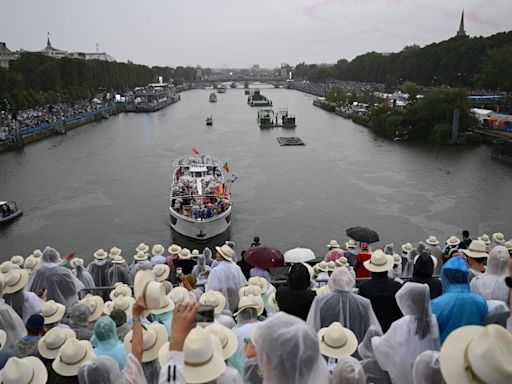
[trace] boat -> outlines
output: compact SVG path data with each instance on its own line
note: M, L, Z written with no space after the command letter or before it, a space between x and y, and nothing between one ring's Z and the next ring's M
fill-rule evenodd
M220 93L226 93L227 89L226 85L224 84L220 85L217 89L217 92Z
M234 82L233 81L230 85L230 88L234 88L233 89L237 87L236 83Z
M275 114L273 110L271 109L261 109L258 111L257 118L258 124L260 128L271 128L275 126L274 122L275 118L274 119Z
M229 171L227 164L207 155L201 154L193 148L194 156L187 158L180 158L173 162L174 171L172 178L170 197L170 225L176 232L193 239L204 240L214 237L226 231L230 227L232 206L231 195L231 179L227 179L225 172Z
M393 137L393 141L404 141L408 140L408 132L406 131L397 131L393 134L392 139Z
M23 211L19 209L14 201L0 201L0 224L2 224L10 222L22 216L23 215Z
M210 116L206 118L206 125L210 126L213 125L213 120L212 116Z
M250 90L249 89L245 89L244 92L245 95L250 95Z
M250 106L261 107L272 106L272 101L261 94L260 90L254 90L250 95L248 98L247 102Z
M212 102L217 102L217 97L215 93L211 93L209 97L209 101Z
M248 81L245 81L244 84L244 89L248 89L249 88L249 84Z
M295 116L289 113L287 109L280 109L278 113L278 124L279 122L279 117L280 119L280 126L284 128L295 128L296 126L296 120Z
M135 112L154 112L163 108L180 100L180 97L175 86L171 84L159 82L159 83L150 84L145 87L139 87L135 88L133 96L134 100L133 105L127 110Z

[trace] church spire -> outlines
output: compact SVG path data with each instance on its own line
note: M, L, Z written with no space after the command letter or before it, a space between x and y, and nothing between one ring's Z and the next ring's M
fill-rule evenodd
M50 40L50 34L51 33L47 32L47 48L52 48Z
M457 32L457 36L459 37L463 37L467 36L464 27L464 9L462 12L459 29Z

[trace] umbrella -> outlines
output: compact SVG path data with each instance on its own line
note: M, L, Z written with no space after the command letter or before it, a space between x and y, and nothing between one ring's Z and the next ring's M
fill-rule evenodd
M298 263L310 261L315 259L316 258L314 253L311 249L303 248L295 248L285 252L284 257L285 262L290 263Z
M374 243L380 241L379 235L374 231L368 228L364 227L353 227L346 230L346 235L354 240L361 242L370 243L368 244Z
M245 253L244 258L250 265L264 269L267 269L275 267L283 266L284 262L282 253L278 250L274 248L262 245L260 246L252 247Z
M325 255L324 261L328 262L330 261L334 261L338 259L343 256L344 256L344 251L338 248L336 248L327 252L326 257Z

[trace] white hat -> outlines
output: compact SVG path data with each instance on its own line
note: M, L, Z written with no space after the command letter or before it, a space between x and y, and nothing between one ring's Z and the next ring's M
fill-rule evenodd
M151 310L151 313L156 315L168 312L173 311L175 307L175 305L173 301L170 296L170 293L162 298L162 307L157 309Z
M253 285L249 285L247 286L241 287L239 290L239 298L250 295L260 296L262 295L262 291L260 287L261 286Z
M327 244L327 247L330 248L340 248L340 246L336 240L330 240L329 244Z
M345 356L350 356L357 349L358 343L356 336L350 329L344 327L338 322L333 322L328 327L322 328L318 331L318 335L320 351L321 354L328 357L339 358Z
M140 243L135 249L137 253L144 253L148 252L149 248L149 246L144 243Z
M137 298L143 296L146 307L149 310L158 309L163 306L163 298L165 295L165 289L161 283L155 281L155 276L153 270L145 270L143 271L138 271L135 277L134 284L134 295L136 300Z
M64 344L59 351L57 356L53 362L52 366L55 372L62 376L77 376L80 366L85 362L92 359L96 356L89 341L84 340L82 341L75 338L69 338Z
M300 263L302 264L307 268L310 275L310 279L313 279L314 275L315 277L315 272L313 267L309 264L304 262Z
M158 264L153 267L153 271L155 276L156 281L160 282L166 280L170 273L170 267L166 264Z
M116 256L120 256L122 251L122 250L115 246L110 249L109 256L110 258L114 258Z
M434 269L436 268L437 264L438 263L437 258L432 255L430 255L431 258L433 262L433 265ZM413 260L414 265L415 264L420 255L416 255Z
M136 255L134 255L134 260L137 261L144 261L148 260L148 257L146 253L139 252L138 251Z
M413 247L411 243L406 243L402 245L401 248L403 252L409 252L413 250Z
M28 280L29 276L29 271L25 269L16 269L7 273L3 276L4 288L4 293L9 294L17 292L22 289L26 284Z
M12 261L6 261L0 264L0 274L5 274L10 271L16 269L20 268L19 267L11 262Z
M59 322L62 318L64 316L66 307L63 305L54 301L55 300L50 300L45 302L42 306L40 310L40 314L44 317L44 324L51 324Z
M179 255L179 259L182 260L186 260L191 259L192 256L189 249L186 248L182 248L180 253Z
M199 250L195 249L193 249L191 253L192 257L198 257L200 254Z
M212 323L204 328L209 334L214 336L218 338L221 344L224 360L229 359L237 350L238 346L238 342L237 337L234 332L230 329L218 323Z
M161 256L164 252L165 251L164 247L160 244L156 244L152 247L152 251L151 253L156 256Z
M470 244L468 248L469 249L464 249L462 250L464 254L470 257L475 258L487 258L488 256L487 252L486 251L486 244L481 241L477 240L473 240Z
M45 384L48 379L48 373L42 361L36 357L31 356L23 358L12 357L8 359L4 367L0 373L1 378L0 382L4 384Z
M17 255L13 256L12 256L10 260L13 264L18 265L20 268L23 267L24 260L23 256Z
M0 351L3 350L6 344L7 336L6 332L4 330L0 329Z
M218 253L225 259L229 261L233 261L232 256L233 258L234 253L233 249L226 244L225 244L220 247L216 246L215 248Z
M498 245L503 245L505 242L505 238L503 234L504 233L499 232L492 234L492 237L495 243L500 244ZM10 260L14 262L12 259Z
M181 251L182 248L179 245L173 244L168 248L168 252L172 255L178 255Z
M392 256L385 254L382 250L378 249L372 253L371 258L363 263L364 267L369 271L374 272L383 272L388 271L393 268L394 260Z
M447 241L447 244L451 246L455 246L460 244L460 239L455 236L451 236Z
M344 256L342 256L335 260L336 265L340 267L347 267L349 266L348 259Z
M250 277L248 280L248 285L255 285L260 287L261 289L262 294L266 292L269 286L269 284L267 280L261 277Z
M119 282L114 285L114 289L110 291L109 297L110 295L111 300L113 300L117 297L124 296L130 297L132 296L132 292L131 288L127 285L121 282Z
M249 296L244 296L240 298L238 309L238 311L234 313L234 315L238 315L243 309L250 308L255 308L257 311L257 315L260 316L263 312L264 308L264 304L263 299L259 296L251 295L247 295Z
M40 249L36 249L32 252L32 256L36 257L37 258L41 258L42 256L42 251Z
M271 309L275 311L279 311L279 307L278 303L276 299L276 291L275 291L271 293L268 298L268 304Z
M512 335L504 328L498 325L492 324L485 327L479 326L465 326L452 331L445 340L441 348L440 359L441 372L446 383L451 384L481 383L508 384L512 382L512 366L510 362L512 358Z
M31 271L35 269L39 268L41 259L39 258L37 258L32 255L29 255L24 261L24 269Z
M68 328L54 327L49 330L46 334L39 339L38 344L38 350L41 356L44 358L52 360L56 358L60 349L68 339L77 337L74 331Z
M84 260L80 258L76 257L77 258L73 258L70 262L70 266L73 268L76 268L78 266L84 267Z
M355 240L351 239L347 242L345 242L345 246L348 250L349 248L353 249L357 247L357 242Z
M112 260L112 263L115 264L123 264L125 263L125 259L120 255L115 255Z
M333 271L338 267L336 263L334 262L336 261L328 261L326 264L328 271L332 272Z
M487 234L483 234L477 239L483 242L487 245L491 244L491 242L488 235Z
M426 238L426 243L432 245L438 245L439 243L439 242L436 237L436 236L431 235L427 240Z
M132 316L132 308L135 303L135 299L129 296L117 296L113 301L109 301L105 303L104 310L105 313L110 314L114 310L120 310L126 313L127 317Z
M106 259L108 257L108 253L106 252L102 249L98 249L94 254L94 258L99 260Z
M214 307L214 313L217 314L221 313L224 309L226 303L226 299L222 293L214 290L209 290L202 294L199 300L199 304L206 305Z
M393 264L397 266L402 264L402 258L401 256L397 254L393 254Z
M315 290L318 297L319 296L332 292L331 291L328 285L326 283L324 286L320 287Z
M319 271L326 272L329 270L326 262L324 261L322 261L318 263L317 262L316 267Z
M154 360L158 358L159 351L163 344L165 344L168 338L166 327L164 325L157 323L153 323L146 327L148 328L143 330L143 349L142 362L149 362ZM131 329L126 335L124 339L124 344L126 351L130 353L132 350L132 338L133 332Z
M101 315L103 311L104 307L104 300L99 296L94 296L90 295L92 296L88 296L78 302L85 304L86 304L89 310L89 322L92 322L98 319Z
M504 246L510 251L511 249L512 251L512 242L510 239L509 241L505 242Z
M184 303L190 301L190 294L189 292L186 288L180 286L173 288L169 293L169 297L174 303L176 305Z

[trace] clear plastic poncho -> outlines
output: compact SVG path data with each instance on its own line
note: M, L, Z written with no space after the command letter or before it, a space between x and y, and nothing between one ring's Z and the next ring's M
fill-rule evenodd
M153 266L151 265L150 261L146 260L144 261L137 261L133 266L130 271L130 276L133 282L138 271L148 270L152 270Z
M382 336L382 331L373 326L370 326L363 340L358 347L358 353L361 358L361 364L366 376L368 383L381 384L391 384L391 380L388 373L381 368L375 357L371 339L376 336Z
M482 296L488 300L500 300L508 305L509 293L510 290L505 283L505 278L508 274L508 264L510 260L508 249L503 246L496 246L491 250L487 259L487 268L484 273L476 276L472 279L470 285L471 291Z
M102 260L95 260L90 263L87 268L88 271L91 275L94 281L96 287L109 286L110 284L108 277L108 271L111 265L110 260L108 259L104 259Z
M73 271L74 274L79 281L83 284L85 288L94 288L95 284L94 280L92 276L84 267L80 265L76 265L74 270Z
M0 328L5 331L7 336L6 343L6 348L12 348L16 342L17 342L26 335L26 329L22 319L20 317L9 305L5 303L4 299L0 298ZM3 292L3 284L4 283L0 282L0 291ZM0 297L1 297L1 292L0 293Z
M327 384L329 379L329 373L324 360L320 353L317 334L302 320L294 316L281 312L256 326L251 338L256 350L259 367L266 384Z
M244 384L243 379L239 372L235 369L234 368L227 365L226 369L222 375L217 378L214 382L216 384Z
M119 369L123 369L126 363L126 352L123 344L119 339L116 326L113 320L108 316L104 316L99 318L95 324L93 336L91 338L91 343L97 356L108 356L115 360L119 367Z
M425 284L414 283L408 282L396 294L397 303L404 316L394 322L386 333L381 337L376 336L371 340L375 356L381 368L389 372L393 384L410 384L412 380L412 370L416 357L425 350L440 350L439 331L436 318L431 314L429 286Z
M78 373L78 380L80 384L126 384L130 381L125 380L116 362L109 357L102 356L100 357L96 357L81 364Z
M112 265L108 271L108 276L109 284L113 287L118 281L130 286L133 284L133 280L127 268L122 264L112 263Z
M207 284L207 290L215 290L221 292L226 299L225 309L235 312L235 310L238 306L239 302L239 289L247 284L247 280L238 266L232 262L222 261L214 268L210 272Z
M213 262L212 255L212 251L207 247L205 247L203 251L203 255L205 256L206 260L205 259L206 265L211 266Z
M413 368L413 384L434 384L443 383L443 377L441 372L440 363L440 352L427 350L421 353L416 359Z
M30 316L39 312L44 303L44 301L32 292L22 291L24 290L20 290L16 292L8 295L4 295L5 302L11 306L17 313L22 319L25 324Z
M350 356L345 356L337 360L336 366L332 373L332 379L331 384L366 384L367 380L364 371L360 362L356 359Z
M355 279L346 267L336 268L329 279L328 284L331 291L330 293L316 297L312 304L307 318L307 322L312 328L316 332L334 322L340 322L343 326L352 330L356 335L358 342L362 341L369 327L373 325L380 331L381 327L373 310L369 300L353 293L351 291L355 284Z

